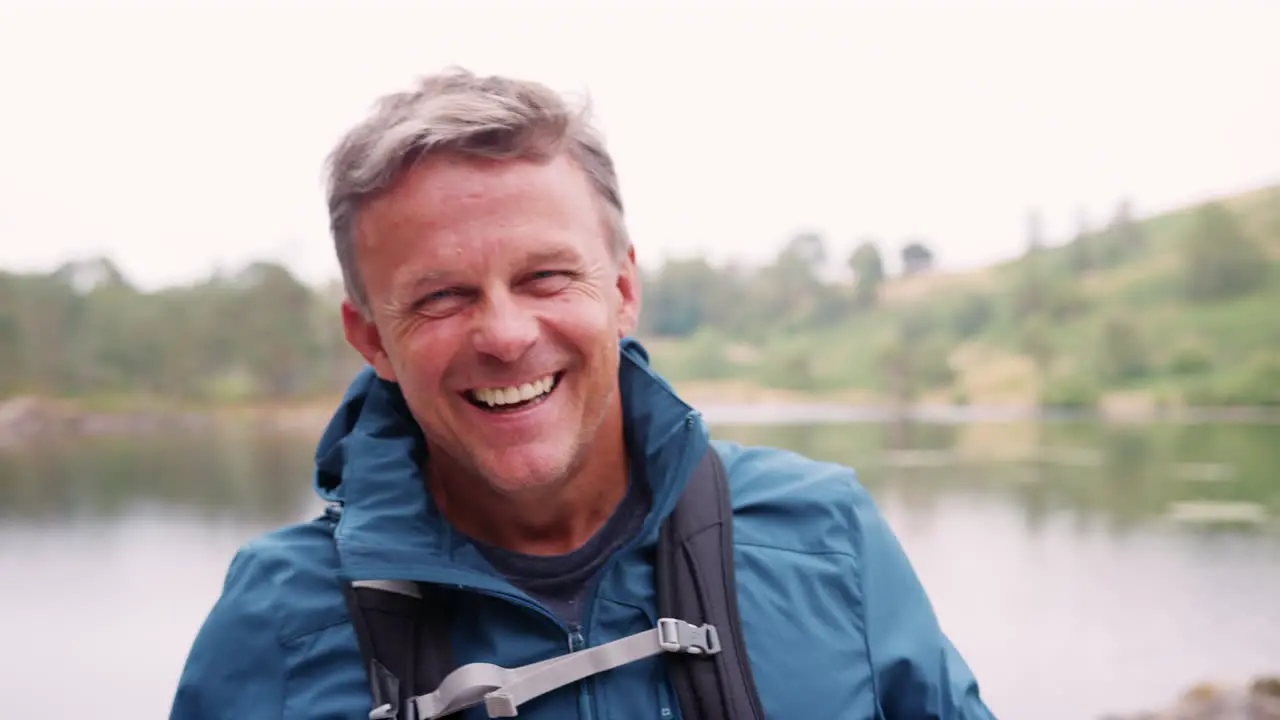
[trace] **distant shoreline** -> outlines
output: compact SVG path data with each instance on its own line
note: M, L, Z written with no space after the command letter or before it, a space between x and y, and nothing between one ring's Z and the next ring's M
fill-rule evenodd
M712 422L747 424L787 421L770 418L769 413L781 409L804 418L799 422L885 422L898 420L945 423L964 422L1057 421L1068 420L1147 423L1180 422L1230 422L1265 423L1280 422L1280 407L1253 406L1219 407L1184 405L1163 405L1148 398L1119 393L1091 408L1043 406L1027 400L1001 403L956 404L934 397L901 407L882 396L855 389L819 393L770 388L742 382L672 382L682 399L710 415L719 410L732 410L731 414Z
M1028 402L996 405L958 405L926 401L901 408L869 394L849 391L821 395L735 383L674 383L677 392L713 425L737 425L912 422L950 424L971 423L1080 421L1130 424L1193 423L1280 423L1280 409L1260 407L1172 407L1143 404L1104 405L1096 409L1046 408ZM313 434L323 430L342 398L335 395L276 402L260 401L197 404L142 397L115 398L109 401L22 396L0 399L0 448L74 437L149 435L212 429L229 424L251 424L265 432Z

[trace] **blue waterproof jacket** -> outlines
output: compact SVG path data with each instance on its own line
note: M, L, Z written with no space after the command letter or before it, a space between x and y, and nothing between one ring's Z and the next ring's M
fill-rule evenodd
M273 532L245 545L231 562L223 591L193 643L172 707L172 720L356 720L369 717L370 691L340 586L341 580L408 580L452 585L471 593L469 602L459 603L453 630L454 660L517 667L647 630L656 623L652 559L661 522L674 506L710 438L700 416L649 368L645 350L630 339L623 344L620 377L629 446L653 491L653 509L639 537L609 562L596 582L580 628L570 628L492 570L470 542L454 530L434 507L419 477L422 438L396 386L380 380L368 369L355 380L318 446L315 483L323 498L343 505L343 511ZM929 602L903 551L852 470L776 449L747 447L716 441L730 479L734 516L736 572L743 632L763 708L768 718L840 720L990 720L970 670L940 628ZM519 715L530 720L653 720L678 718L681 712L659 656L620 667L522 704ZM466 718L485 718L482 706L467 711Z

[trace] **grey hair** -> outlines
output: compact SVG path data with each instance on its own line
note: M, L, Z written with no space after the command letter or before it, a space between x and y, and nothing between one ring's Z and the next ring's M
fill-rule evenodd
M613 252L620 258L631 248L614 163L601 138L589 121L589 102L573 109L560 95L540 83L499 76L479 76L464 69L455 69L421 78L412 89L383 96L374 105L370 114L341 139L326 161L327 197L331 231L348 299L367 317L370 311L368 297L356 263L355 230L357 214L370 199L393 184L405 170L428 156L448 153L493 160L514 159L544 161L565 152L582 168L600 199Z

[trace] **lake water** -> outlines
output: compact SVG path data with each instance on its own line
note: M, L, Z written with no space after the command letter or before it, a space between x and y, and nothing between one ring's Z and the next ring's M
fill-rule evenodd
M834 423L716 426L718 436L789 448L856 467L901 538L953 639L973 666L993 709L1004 719L1091 720L1105 713L1161 706L1189 685L1202 680L1242 682L1259 673L1280 673L1280 506L1280 425L1133 425L1016 422L904 424ZM39 717L73 711L104 720L164 717L189 644L219 589L229 559L239 543L273 526L309 517L319 508L309 486L313 437L269 435L247 426L212 437L101 439L37 451L0 454L0 718ZM1176 519L1204 507L1233 509L1236 518L1212 524Z

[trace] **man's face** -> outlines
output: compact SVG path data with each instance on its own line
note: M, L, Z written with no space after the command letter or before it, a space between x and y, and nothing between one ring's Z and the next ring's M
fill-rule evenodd
M394 186L363 209L356 224L357 254L373 317L365 321L348 303L343 312L347 337L383 378L398 383L430 446L433 467L472 476L504 494L562 482L583 465L603 424L618 410L618 340L634 330L639 308L638 276L632 252L620 259L612 252L596 195L583 171L566 156L544 163L444 158L432 158L408 170Z

